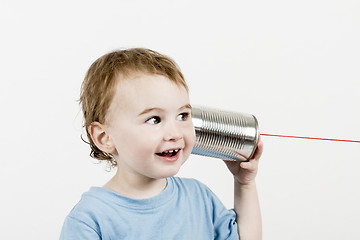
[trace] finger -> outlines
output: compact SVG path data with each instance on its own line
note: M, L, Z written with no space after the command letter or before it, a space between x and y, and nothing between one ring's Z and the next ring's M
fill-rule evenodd
M241 168L252 171L252 170L256 170L257 169L257 165L258 165L257 161L253 160L251 160L247 162L241 162L240 165Z

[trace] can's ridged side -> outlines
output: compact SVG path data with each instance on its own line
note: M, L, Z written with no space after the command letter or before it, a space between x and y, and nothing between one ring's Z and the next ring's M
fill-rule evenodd
M249 160L255 151L258 138L258 126L256 118L252 115L248 114L228 112L219 110L201 107L193 107L193 119L196 135L196 142L192 153L211 157L220 158L226 160L241 161L245 161Z

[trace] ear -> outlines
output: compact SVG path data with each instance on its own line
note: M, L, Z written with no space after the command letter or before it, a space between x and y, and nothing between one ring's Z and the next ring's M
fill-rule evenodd
M102 151L107 153L112 154L116 151L115 146L110 137L106 131L106 129L104 125L98 122L93 122L88 128L88 130L95 145Z

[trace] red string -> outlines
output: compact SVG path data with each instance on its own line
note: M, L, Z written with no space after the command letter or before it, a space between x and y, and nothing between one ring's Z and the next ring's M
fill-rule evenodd
M312 137L295 136L282 135L270 134L261 134L259 135L266 136L277 137L292 138L309 139L313 140L317 140L334 141L349 142L356 143L360 143L360 141L358 140L353 140L337 139L322 138Z

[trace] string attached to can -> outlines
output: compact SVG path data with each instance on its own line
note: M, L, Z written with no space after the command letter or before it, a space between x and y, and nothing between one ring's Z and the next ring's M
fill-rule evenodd
M273 137L292 138L313 140L332 141L354 143L360 143L360 140L355 140L313 137L260 133L259 130L258 122L255 116L247 113L239 113L226 111L202 106L194 106L191 114L196 136L195 144L192 150L193 154L217 158L230 161L249 161L255 152L257 147L258 140L260 135L266 137Z
M261 136L279 137L286 138L294 138L303 139L314 140L331 141L347 142L356 143L360 143L360 141L358 140L339 139L325 138L312 137L296 136L282 135L274 134L260 133Z

